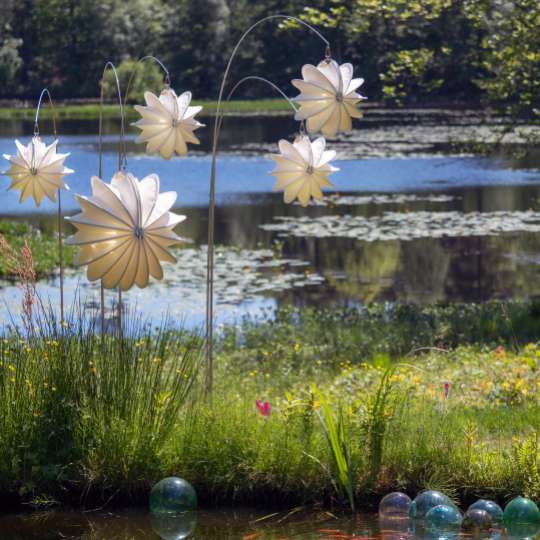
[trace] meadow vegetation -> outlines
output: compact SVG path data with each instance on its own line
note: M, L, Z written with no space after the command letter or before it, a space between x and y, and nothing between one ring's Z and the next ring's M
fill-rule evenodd
M279 310L274 316L222 328L217 343L216 387L211 398L202 392L202 338L196 333L167 326L151 327L125 314L122 334L111 320L108 335L100 336L97 322L75 307L65 325L58 324L51 312L36 300L32 323L19 332L12 328L0 342L0 490L9 502L48 505L60 502L83 506L145 502L150 485L161 477L176 473L194 484L204 505L238 503L282 505L320 503L365 508L392 488L413 492L425 487L442 489L465 501L482 495L502 501L515 494L540 497L538 430L540 419L540 344L528 343L539 321L535 305L493 303L480 306L426 308L377 306L366 310ZM268 401L269 409L256 405ZM461 339L466 328L470 339Z

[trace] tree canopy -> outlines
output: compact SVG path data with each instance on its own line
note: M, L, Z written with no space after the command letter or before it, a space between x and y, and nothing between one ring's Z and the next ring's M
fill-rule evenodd
M257 19L275 13L295 15L319 28L332 43L332 51L337 60L353 62L358 74L366 79L365 92L371 100L381 100L393 104L415 104L460 102L475 103L486 102L511 107L527 114L534 114L539 101L540 43L540 2L534 0L290 0L84 0L3 0L0 16L0 97L34 97L43 86L49 86L57 98L85 98L99 96L98 81L106 60L127 66L139 57L149 54L157 55L170 69L173 86L179 91L190 89L195 98L215 98L228 56L243 31ZM232 79L250 74L266 76L288 92L293 93L288 81L297 76L302 63L316 63L324 57L324 45L314 36L294 22L271 21L262 25L245 41L233 66ZM245 97L269 95L270 91L258 84L243 89Z

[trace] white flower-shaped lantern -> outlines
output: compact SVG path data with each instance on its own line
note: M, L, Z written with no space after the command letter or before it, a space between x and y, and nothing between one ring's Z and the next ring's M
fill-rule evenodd
M130 173L119 172L114 175L110 185L95 176L91 178L92 190L92 197L76 196L83 212L67 219L77 228L77 233L67 239L66 243L80 246L79 265L88 265L87 275L90 282L101 278L104 288L120 287L124 291L130 289L134 284L142 288L146 287L150 276L162 280L163 272L160 261L174 262L176 260L167 248L182 241L173 231L174 227L186 218L169 211L175 202L178 195L174 192L159 193L159 177L153 173L140 181Z
M146 150L149 155L159 153L164 159L170 159L174 153L181 155L187 155L187 143L199 144L200 142L193 132L204 125L193 118L203 108L199 106L189 106L192 97L190 92L184 92L179 96L170 88L165 88L158 97L148 90L144 95L146 106L134 106L143 118L132 124L142 130L136 142L147 142Z
M4 154L4 158L10 162L11 166L5 173L12 181L8 189L16 189L21 191L20 202L32 196L38 207L46 195L51 201L56 202L56 193L58 189L68 189L62 178L67 174L71 174L75 171L64 166L64 161L70 154L60 154L56 152L58 140L47 146L38 136L34 136L28 145L24 146L18 140L14 141L17 148L16 156Z
M316 66L308 64L302 67L302 79L292 79L292 84L301 92L295 99L301 106L295 116L296 120L305 121L308 133L322 132L324 136L333 136L340 132L352 130L351 117L361 118L363 113L356 107L360 100L367 99L355 91L363 84L364 80L360 78L353 78L353 67L349 62L341 65L331 59L325 59Z
M307 135L299 135L292 144L285 140L279 140L279 146L280 154L271 154L271 158L276 162L276 169L271 173L277 180L273 190L284 190L284 199L287 204L297 198L302 206L307 206L312 196L316 200L323 200L322 188L332 185L328 178L329 174L339 170L331 165L330 161L335 158L336 152L325 150L326 142L324 137L320 137L312 142Z

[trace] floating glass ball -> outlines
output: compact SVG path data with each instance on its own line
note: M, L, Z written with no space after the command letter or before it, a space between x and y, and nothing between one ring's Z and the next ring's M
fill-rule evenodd
M449 497L438 491L432 490L428 490L419 494L412 502L409 509L409 517L413 519L422 519L425 517L429 510L439 505L447 505L452 506L453 504L449 498Z
M427 513L425 517L427 527L432 530L439 530L458 529L462 524L463 519L461 513L455 506L443 504L442 505L438 505L430 509Z
M197 505L197 496L193 487L186 481L180 478L174 477L168 477L158 482L151 490L149 504L151 513L175 514L195 509Z
M540 512L536 504L532 500L522 497L516 497L507 504L503 514L503 518L505 525L512 523L540 523Z
M401 517L407 517L411 503L412 502L409 496L404 493L398 492L393 492L383 497L379 505L379 515L384 518Z
M503 516L503 511L501 507L495 502L490 500L481 499L470 505L468 510L477 509L483 510L490 514L492 520L494 524L502 522Z
M150 522L153 530L162 540L183 540L191 536L196 527L197 519L197 513L194 511L189 511L175 514L159 513L154 513L150 515Z
M491 515L485 510L478 508L469 508L463 517L463 521L462 525L463 529L470 531L482 531L489 530L493 525L493 521Z

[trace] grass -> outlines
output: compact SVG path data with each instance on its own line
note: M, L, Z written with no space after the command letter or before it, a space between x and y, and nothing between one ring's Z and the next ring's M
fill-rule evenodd
M242 114L261 114L291 112L290 105L282 99L259 99L255 100L234 100L223 103L222 110L227 113ZM60 104L55 107L59 119L95 119L99 117L99 104L80 104L74 105ZM0 120L24 119L33 120L35 115L35 108L13 107L2 107L0 111ZM215 113L217 105L216 101L192 101L193 106L203 106L200 117L209 116ZM103 118L118 118L118 106L113 104L106 104L103 108ZM40 111L40 119L52 118L52 112L47 106ZM135 118L137 114L132 105L128 105L126 112L128 118Z
M55 233L45 232L26 223L10 220L0 220L0 233L5 239L16 251L20 251L26 239L32 252L36 272L38 278L58 272L59 259L58 250L58 238ZM13 274L10 270L8 262L4 254L0 252L0 278L9 279L13 279ZM76 247L64 245L64 259L66 267L72 267Z
M287 309L256 324L251 320L223 329L217 345L216 388L211 400L203 399L200 373L202 340L191 332L147 327L126 315L124 333L101 337L82 311L74 309L62 333L52 314L36 300L34 321L26 338L13 332L0 341L0 493L12 502L66 502L81 506L145 501L152 482L171 473L192 481L204 505L239 503L278 505L322 503L366 508L390 490L399 489L413 493L426 487L443 489L465 502L474 497L491 497L503 502L517 493L540 499L540 474L538 468L538 428L540 424L540 344L524 344L529 337L522 326L516 327L521 333L496 333L497 326L535 318L535 306L494 304L465 308L372 310L373 321L362 323L360 315L348 310L316 311ZM271 403L270 416L261 416L255 405L256 398ZM453 344L462 337L463 325L468 325L470 345ZM408 354L399 351L435 343L441 346ZM482 320L490 321L489 332L481 332ZM451 385L447 400L444 396L444 383Z

